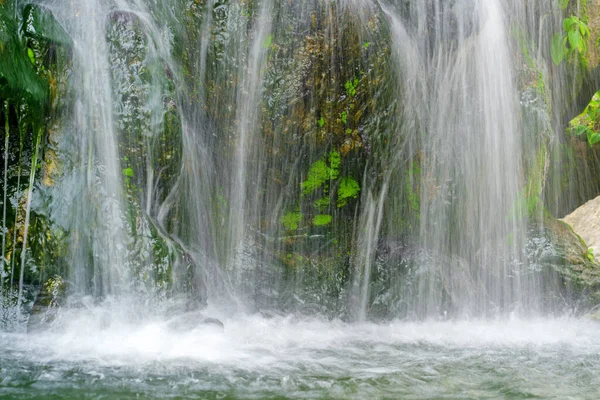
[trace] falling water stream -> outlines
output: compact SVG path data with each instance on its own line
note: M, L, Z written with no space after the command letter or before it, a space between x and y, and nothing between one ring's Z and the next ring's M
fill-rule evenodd
M512 0L327 0L193 1L172 3L159 0L39 0L73 40L60 125L53 128L63 174L45 192L35 185L37 168L29 168L21 232L7 230L7 181L10 118L6 117L2 248L23 247L11 271L1 259L0 300L18 292L17 304L3 310L0 329L0 398L327 398L480 399L489 398L596 399L600 397L599 323L578 317L576 306L563 298L564 284L556 270L544 269L527 252L534 216L522 206L540 150L525 137L532 123L523 110L523 89L519 84L516 36L528 37L537 58L543 59L542 31L518 31L529 22L523 6ZM32 214L48 215L66 235L65 256L60 260L69 294L42 330L26 322L36 288L23 282L28 260L29 221ZM538 5L547 27L561 18L558 6ZM552 87L553 105L538 114L555 122L561 82ZM33 137L32 166L41 158L41 128ZM201 322L216 317L225 326ZM363 55L352 60L351 50ZM374 101L362 106L364 96Z

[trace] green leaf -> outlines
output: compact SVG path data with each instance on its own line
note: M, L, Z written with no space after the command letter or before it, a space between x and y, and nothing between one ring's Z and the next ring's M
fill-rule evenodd
M570 16L572 17L565 18L563 21L563 30L567 32L570 30L573 25L577 23L578 18L575 16Z
M585 125L579 125L575 127L573 131L574 133L574 134L578 136L583 134L586 133L587 129Z
M563 41L562 33L554 33L551 44L551 56L553 61L556 66L560 65L564 58L565 54L565 47Z
M578 49L581 53L582 49L581 51L580 49L583 43L581 36L581 35L578 29L573 29L568 31L568 37L569 43L572 49Z
M290 231L297 230L299 226L299 224L302 220L303 216L302 213L298 212L288 212L282 217L281 221L285 228Z
M36 62L35 57L34 51L30 48L28 46L27 51L27 52L30 62L35 65Z
M590 136L590 134L588 134L588 141L591 147L592 146L600 142L600 133L593 132Z
M346 205L348 201L352 198L357 198L358 194L360 191L360 187L357 181L350 177L344 177L340 182L338 190L338 197L337 204L338 208Z
M315 215L314 219L313 220L313 225L318 226L324 226L330 224L332 221L332 216L330 215L325 214L321 214L319 215Z
M318 121L318 123L319 127L323 127L325 124L325 120L322 116Z
M345 111L340 114L341 120L344 125L347 123L347 113Z
M132 177L134 176L134 172L132 168L126 168L122 170L123 175L127 177Z
M324 183L329 179L329 169L326 164L324 160L319 160L311 165L306 179L301 185L302 190L305 195L313 193L317 189Z

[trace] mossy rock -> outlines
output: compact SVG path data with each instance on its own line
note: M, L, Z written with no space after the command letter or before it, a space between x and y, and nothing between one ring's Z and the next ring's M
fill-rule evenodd
M570 282L572 289L577 297L585 303L591 305L600 304L600 266L591 253L585 243L573 230L569 225L559 220L547 218L544 223L544 227L547 235L552 245L552 250L545 253L540 259L541 264L552 266L566 281Z

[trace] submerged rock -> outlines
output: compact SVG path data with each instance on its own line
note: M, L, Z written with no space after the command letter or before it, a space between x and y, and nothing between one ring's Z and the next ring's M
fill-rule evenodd
M223 331L224 329L224 324L218 319L206 316L199 312L191 312L183 314L172 319L168 322L167 327L171 330L179 332L184 331L189 331L200 328L207 327L211 327Z

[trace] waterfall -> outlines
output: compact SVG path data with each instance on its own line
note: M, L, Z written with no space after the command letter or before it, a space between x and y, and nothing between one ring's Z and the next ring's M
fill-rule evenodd
M107 10L102 1L86 1L63 8L65 28L74 39L74 72L72 87L75 92L76 101L73 112L73 127L64 132L65 140L76 144L72 157L75 179L82 181L78 190L69 185L64 188L65 192L82 191L76 194L64 193L72 198L72 229L76 232L73 237L71 266L75 283L81 291L85 291L91 277L94 292L98 294L119 294L126 290L130 276L125 264L127 230L123 207L122 170L117 149L117 135L114 117L109 60L105 29Z
M427 317L450 315L471 316L494 315L498 312L524 311L535 312L540 310L542 277L524 256L528 225L527 210L523 208L526 179L523 160L536 155L524 153L524 129L519 106L509 29L520 17L509 18L510 4L498 1L419 1L411 3L408 17L399 17L397 8L381 4L392 26L393 54L398 69L405 107L399 117L407 122L397 128L397 135L407 138L392 150L396 155L386 176L387 181L404 172L393 168L400 162L408 162L406 147L420 146L419 154L424 160L420 167L420 226L416 240L418 251L408 272L391 284L399 287L398 303L403 303L401 315ZM398 226L379 227L368 212L362 227L358 252L368 252L358 259L360 300L356 314L363 319L370 297L368 286L375 257L371 247L383 236L393 237L402 233ZM402 196L406 196L405 187L383 185L378 203L389 203L382 219L388 219ZM366 210L376 207L370 194L364 201Z
M37 149L24 151L33 161L27 192L21 188L20 164L16 189L27 194L26 213L15 212L13 228L10 202L19 203L21 195L11 197L9 163L10 106L5 106L3 252L11 253L18 242L21 267L8 271L3 258L0 279L40 286L49 271L65 273L70 292L100 300L123 298L182 302L184 310L208 305L233 311L318 313L360 321L382 318L490 317L515 313L545 313L548 292L561 292L558 274L528 254L532 224L544 219L544 195L548 179L551 148L561 140L560 111L564 72L550 66L548 32L560 24L561 11L552 5L540 11L510 0L472 0L208 1L170 3L157 0L126 0L67 2L41 0L36 3L53 16L72 41L59 83L45 135L53 138L41 141L40 156L51 165L45 150L50 145L60 161L56 179L36 185ZM66 244L64 253L48 256L28 245L30 218L35 238L47 231ZM537 121L527 113L525 73L536 75L541 87L550 80L550 69L558 83L537 95ZM23 242L15 228L25 214ZM27 273L26 264L34 261L37 275ZM44 177L49 167L38 167Z

